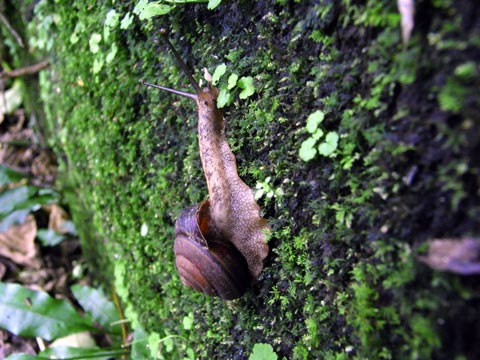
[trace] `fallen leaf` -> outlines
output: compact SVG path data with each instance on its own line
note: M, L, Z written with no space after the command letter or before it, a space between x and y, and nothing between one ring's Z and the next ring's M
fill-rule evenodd
M461 239L436 239L429 241L429 248L426 256L420 256L418 259L435 270L444 271L448 271L459 274L465 275L480 274L480 244L478 240L471 238L465 238Z
M402 40L405 45L407 44L409 40L414 26L414 22L415 6L414 0L397 0L397 4L401 17L401 22Z
M59 234L65 234L69 232L68 228L65 225L69 218L68 214L66 212L63 208L56 204L51 204L43 207L49 211L49 217L48 228L53 230Z
M57 339L51 343L49 347L57 347L62 346L69 347L92 348L96 346L96 344L93 338L89 332L79 332L81 333L76 333Z
M53 182L57 174L57 166L55 158L52 152L47 150L41 150L40 154L33 159L31 166L31 171L34 177L43 179L49 182Z
M20 106L22 100L22 96L21 81L15 81L13 86L9 89L5 91L0 102L0 123L2 123L4 119L4 115L11 113Z
M18 264L30 267L37 269L40 268L40 261L37 255L37 249L34 242L37 230L37 226L33 215L28 215L25 222L19 225L12 225L5 231L0 233L0 255L8 258Z

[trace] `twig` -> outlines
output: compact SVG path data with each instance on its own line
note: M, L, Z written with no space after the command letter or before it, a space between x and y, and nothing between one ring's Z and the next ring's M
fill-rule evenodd
M0 12L0 19L14 38L15 38L18 44L19 44L23 49L24 45L22 38L19 35L13 28L10 24L7 18Z
M39 63L12 70L12 71L0 73L0 79L4 79L17 77L25 75L28 75L36 73L49 66L49 62L48 60L44 60L40 62Z

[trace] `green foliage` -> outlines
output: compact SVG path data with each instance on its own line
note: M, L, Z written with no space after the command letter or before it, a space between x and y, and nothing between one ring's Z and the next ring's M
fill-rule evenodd
M285 194L281 187L275 188L270 184L271 178L272 177L268 177L262 182L258 182L256 186L255 193L255 199L257 200L261 199L264 195L269 199L273 197L281 197Z
M94 321L102 326L106 329L108 333L113 333L120 334L120 328L117 323L121 320L117 311L113 303L108 299L107 299L102 290L89 287L89 286L76 284L71 289L73 294L85 311L89 313L93 321ZM117 326L113 326L116 322Z
M50 359L54 358L61 359L87 359L91 358L105 360L112 359L112 357L120 357L126 355L125 351L121 350L103 350L99 348L86 348L76 347L58 346L48 348L40 353L35 359Z
M27 216L30 212L38 210L42 205L54 203L58 202L58 194L52 190L29 185L25 185L11 188L0 192L0 231L6 231L10 225L17 224L23 224Z
M324 131L319 126L324 119L324 113L318 110L307 117L306 130L311 134L310 137L303 141L300 148L299 153L300 158L305 161L309 161L313 159L317 153L326 157L334 156L338 147L339 135L335 132L328 132L323 139ZM317 141L323 138L319 145Z
M0 283L0 290L2 294L0 301L0 326L17 335L31 337L40 337L49 341L56 338L77 332L89 330L93 330L93 323L89 318L80 316L70 304L64 300L58 300L51 297L44 292L30 290L17 284L12 284Z
M140 20L148 20L154 17L168 14L175 9L175 4L202 3L208 2L207 8L211 10L215 9L221 2L223 0L163 0L157 1L139 0L136 5L133 11L138 16Z
M38 230L36 235L37 239L41 242L42 246L55 246L59 244L66 239L66 236L58 233L54 231L55 230L48 228L50 229L40 229Z
M0 164L0 189L4 186L9 184L12 183L16 183L25 178L25 175L21 173L11 169L8 167L2 164Z
M221 77L225 74L226 70L227 69L226 64L222 63L223 64L218 65L215 70L212 76L212 85L216 86L218 82Z
M273 348L270 344L258 343L254 345L251 355L249 356L249 360L277 360L278 358L277 354L274 352Z
M146 345L146 340L148 335L141 326L137 326L134 331L134 338L137 340L132 343L131 352L131 359L147 359L151 357L150 349Z
M438 100L441 110L457 113L460 112L465 102L468 98L470 91L468 84L477 74L474 64L470 63L466 63L458 66L455 70L454 75L449 78L438 94Z
M15 211L24 210L30 210L30 211L38 209L42 205L52 203L58 201L58 194L52 190L41 188L35 186L25 185L6 190L0 193L0 220L5 220L6 217Z
M240 100L241 99L245 99L253 95L255 92L254 80L253 77L247 76L249 77L242 77L238 80L237 85L242 90L239 95ZM228 85L231 86L231 83ZM229 80L231 80L230 77Z
M111 337L119 348L105 349L94 347L82 347L52 346L40 352L34 359L48 359L52 357L61 358L86 358L93 357L101 359L107 359L113 356L125 355L125 350L120 348L121 341L119 325L112 327L114 323L118 323L119 317L114 306L105 296L102 291L85 286L79 285L72 287L73 294L86 312L83 316L78 313L68 301L55 299L44 292L31 290L18 284L0 283L0 288L2 295L0 302L0 327L20 336L33 337L39 337L49 341L66 337L66 336L84 331L97 332L101 329L112 336ZM11 355L8 359L20 359L24 357Z
M4 359L11 360L46 360L49 358L44 357L40 357L30 354L11 354L11 355Z
M217 107L222 108L231 104L234 98L233 93L240 89L239 98L243 100L251 96L255 93L255 88L254 81L253 77L249 76L240 78L236 73L232 73L229 75L226 85L224 82L219 84L220 80L227 71L227 66L223 63L217 66L212 77L212 84L215 85L220 84L219 94L217 101Z
M139 0L136 5L133 11L136 15L138 15L140 20L147 20L152 18L156 16L168 14L173 8L173 6L167 4L163 1L158 1L148 2L148 0Z
M22 224L26 221L28 214L38 210L42 205L54 203L58 202L58 193L50 189L27 185L22 185L26 178L26 176L3 165L0 165L0 232L6 231L11 225ZM51 229L38 229L37 233L37 237L44 246L54 246L63 241L66 237L56 233ZM71 227L70 232L74 232L74 227L71 223L67 226Z
M336 132L328 132L326 135L324 142L323 142L318 146L318 150L319 154L327 157L332 155L337 149L338 146L339 136Z
M216 8L222 1L223 0L208 0L208 4L207 8L210 10L212 10Z

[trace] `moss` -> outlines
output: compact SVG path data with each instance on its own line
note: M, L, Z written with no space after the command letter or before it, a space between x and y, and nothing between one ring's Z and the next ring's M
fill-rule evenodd
M115 277L115 284L132 318L157 337L180 335L161 347L163 358L177 358L193 351L200 358L247 358L255 343L270 343L280 357L302 359L478 357L476 325L474 319L478 319L478 290L472 281L447 274L437 274L415 262L416 256L428 238L479 234L480 205L478 186L479 164L475 157L480 143L478 116L478 17L470 16L474 3L419 2L414 36L406 49L401 46L398 12L394 4L339 2L226 2L210 12L204 4L179 5L167 16L141 22L135 15L128 29L121 28L121 19L134 8L129 2L55 1L40 1L31 28L33 43L51 55L52 68L42 79L42 98L52 134L51 145L57 150L69 177L72 206L77 223L84 223L82 234L85 252L97 252L106 279ZM202 296L183 287L175 272L173 254L173 223L182 208L205 199L206 190L196 144L194 103L140 86L139 78L176 88L188 83L158 35L161 27L171 28L170 37L199 79L202 66L212 71L223 62L229 73L254 77L256 93L244 101L236 97L226 112L228 139L236 155L241 177L253 187L258 183L283 191L259 201L274 230L265 271L245 296L231 304ZM300 145L309 135L305 128L307 117L318 109L326 115L321 130L339 133L338 146L333 157L316 156L308 163L298 157ZM181 325L193 315L193 328ZM104 21L117 13L118 24ZM466 308L470 318L457 316Z

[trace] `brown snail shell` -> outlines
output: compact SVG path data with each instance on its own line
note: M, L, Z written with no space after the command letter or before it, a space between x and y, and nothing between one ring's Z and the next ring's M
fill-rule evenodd
M211 296L218 296L226 300L238 298L244 293L251 280L251 276L245 259L235 247L235 246L221 236L211 225L209 216L210 212L210 205L208 199L199 204L184 209L178 218L175 225L175 237L174 250L176 257L176 265L182 282L187 286Z

